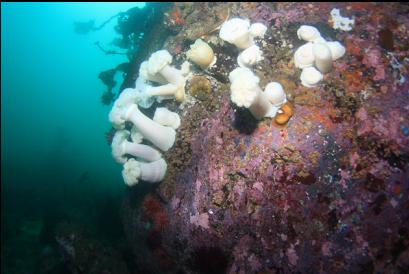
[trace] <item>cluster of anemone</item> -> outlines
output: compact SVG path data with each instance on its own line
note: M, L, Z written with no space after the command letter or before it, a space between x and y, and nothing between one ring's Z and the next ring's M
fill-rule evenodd
M316 87L323 78L323 74L328 73L332 68L333 61L334 61L342 57L345 53L345 47L337 41L326 41L321 35L317 28L307 25L303 25L298 29L297 34L298 38L308 42L307 43L298 48L295 52L294 57L294 62L296 67L302 69L302 72L300 77L302 85L308 87Z
M112 143L112 153L116 161L124 165L122 174L126 184L130 186L137 184L141 180L154 183L163 180L166 173L167 165L159 151L167 151L173 146L176 134L175 130L180 126L180 118L178 114L165 108L156 108L153 120L143 114L138 107L147 108L151 107L155 99L159 101L167 99L174 99L178 102L183 102L186 98L185 86L190 70L190 62L184 62L179 70L171 65L173 58L167 50L160 50L155 52L145 61L140 64L139 75L135 83L135 88L126 88L115 102L109 116L109 120L117 130ZM204 40L198 39L190 46L190 50L186 54L188 59L203 69L209 68L217 61L212 49ZM130 122L133 126L131 132L126 129L126 122ZM150 142L154 147L140 143L145 139Z
M140 105L150 106L151 104L143 102L153 97L157 97L159 99L175 99L179 102L183 102L185 99L185 85L188 73L190 71L188 62L183 63L181 69L177 69L170 65L173 58L167 50L159 50L151 55L149 59L141 63L139 71L139 76L136 82L136 86L142 93L140 97ZM152 81L155 85L150 84Z
M117 130L112 141L112 153L115 160L123 166L122 176L126 184L132 186L136 184L141 180L153 183L159 182L164 179L167 169L167 165L160 151L167 151L175 144L176 130L180 125L180 118L178 114L165 108L157 108L152 119L148 117L140 111L139 107L147 108L151 107L155 99L159 101L167 99L173 99L180 103L186 100L185 88L190 69L190 63L184 62L180 70L170 65L173 58L167 50L160 50L155 52L145 61L140 64L139 75L135 83L135 88L124 89L114 104L109 116L109 120ZM203 69L207 69L217 61L210 46L198 38L187 53L187 58ZM142 140L147 140L151 145L142 144ZM132 124L132 128L127 130L127 125Z
M263 60L262 52L259 47L255 44L254 37L264 37L267 27L260 23L250 24L249 20L237 18L233 18L221 25L220 34L220 38L225 41L234 45L243 51L238 55L237 60L239 67L230 72L229 76L231 92L231 100L238 106L248 108L251 113L256 119L260 120L266 117L275 117L280 109L287 101L286 94L281 84L277 82L272 82L268 84L263 91L259 85L260 80L251 69L255 64Z
M185 97L185 93L186 71L179 70L171 66L172 56L165 50L161 50L152 54L148 61L143 62L140 67L140 74L135 84L135 88L128 88L123 90L118 98L115 102L112 109L109 114L109 120L117 130L113 138L112 145L112 155L117 162L123 164L123 169L122 173L124 181L127 185L132 186L136 184L141 180L153 183L158 182L164 179L167 169L167 164L160 151L167 151L174 145L176 134L176 130L180 124L180 118L178 114L165 108L156 108L153 120L140 111L139 106L145 107L149 106L149 99L155 97L174 98L178 101L183 101ZM142 144L143 140L147 140L151 145ZM132 128L127 130L127 124L131 124ZM152 82L160 85L154 86L150 84Z
M178 114L165 108L157 108L152 120L140 111L139 107L147 108L151 106L155 100L173 99L180 103L186 100L185 88L187 79L190 74L190 63L185 61L179 70L172 66L172 57L167 50L159 50L151 55L148 60L141 63L139 70L139 76L135 83L135 88L125 88L115 102L108 118L116 130L112 143L112 153L115 160L123 166L122 174L126 185L133 186L141 180L153 183L163 181L167 170L167 165L160 151L167 151L175 144L176 130L180 125L180 118ZM231 99L237 106L247 108L256 119L260 120L266 117L274 118L276 123L280 125L286 124L293 114L293 108L287 101L287 96L281 84L277 82L268 82L263 91L259 84L260 78L252 71L252 67L263 59L262 52L255 42L256 37L264 37L267 27L260 23L250 24L249 20L233 18L221 25L220 34L221 39L238 47L241 51L237 58L238 67L229 73ZM323 39L317 29L311 26L301 26L297 33L299 38L309 42L296 50L294 58L295 65L303 70L301 74L302 85L310 87L314 86L323 78L322 74L331 71L333 61L343 56L346 49L338 42L328 42ZM187 58L205 71L214 65L217 60L211 47L202 40L198 38L186 53ZM150 144L141 144L145 140Z

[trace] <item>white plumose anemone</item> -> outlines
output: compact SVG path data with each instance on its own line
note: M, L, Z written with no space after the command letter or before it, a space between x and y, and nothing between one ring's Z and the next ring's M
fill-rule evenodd
M330 50L331 52L333 62L334 61L340 58L345 54L346 50L345 48L340 42L336 41L331 41L326 43Z
M320 33L317 28L307 25L303 25L297 30L297 34L298 38L306 41L309 42L313 41L318 38L321 37Z
M209 45L209 44L200 39L197 39L194 44L190 45L190 50L186 52L186 54L187 58L193 62L198 65L203 69L205 69L212 66L212 65L216 63L216 57L214 54L213 50Z
M265 117L270 117L274 116L277 109L270 102L267 95L263 92L259 86L260 79L248 68L243 68L239 67L232 71L229 75L229 79L231 83L231 99L237 106L244 107L248 108L254 117L259 120Z
M180 125L181 122L180 117L176 112L173 112L164 107L160 107L162 108L156 108L155 113L153 119L156 122L164 126L169 126L173 128L173 129L177 129Z
M153 162L148 163L140 162L134 159L129 159L124 165L122 173L123 178L125 182L128 186L133 186L137 184L141 180L149 182L154 183L162 181L165 176L167 169L167 165L164 159L160 158L160 159Z
M138 97L138 93L136 89L129 88L125 88L120 94L116 101L115 101L113 106L109 114L109 120L113 125L116 129L123 129L125 126L125 121L123 117L123 114L130 105L136 102Z
M219 35L221 39L226 41L236 46L241 49L246 49L254 44L253 38L249 30L250 24L249 20L238 18L232 18L224 23L221 27Z
M252 23L249 29L251 36L256 37L258 37L263 38L267 30L267 26L261 23Z
M124 120L132 122L137 129L144 137L146 139L153 143L157 147L163 151L166 151L172 147L174 143L176 134L175 130L171 127L163 126L149 118L141 112L136 104L132 104L126 110L123 114Z
M313 52L313 44L314 43L310 42L303 45L297 49L294 55L294 63L297 68L301 68L302 69L304 68L313 66L315 59Z
M139 71L139 76L140 76L144 79L157 83L164 84L168 83L167 82L165 78L159 74L153 74L149 73L148 68L148 61L145 61L141 63Z
M112 148L112 154L115 160L119 163L125 163L127 159L126 154L133 155L131 156L137 157L150 162L155 161L161 158L161 153L155 149L147 145L131 142L127 140L130 135L128 131L124 130L120 130L115 133L111 146Z
M332 68L332 56L330 48L328 47L326 43L314 43L313 48L313 52L315 60L314 63L316 68L323 73L328 73Z
M315 87L323 78L322 73L327 73L332 69L333 61L342 57L345 53L345 47L338 42L337 41L331 42L326 41L315 27L306 25L302 25L297 31L298 38L309 42L301 46L295 51L294 58L294 63L297 68L301 68L302 72L300 78L303 86L310 87Z
M266 85L264 92L267 96L271 104L277 107L279 107L285 103L287 102L287 98L283 88L281 84L277 82L271 82Z
M185 100L185 87L186 79L183 72L169 65L172 61L172 57L167 50L159 50L151 55L148 61L147 68L147 74L153 77L160 79L162 78L166 80L167 83L171 84L162 90L158 89L150 92L154 93L155 92L157 93L162 92L171 93L172 91L177 101L181 102ZM177 88L174 91L174 85Z
M323 79L323 74L314 67L308 67L303 69L300 77L302 84L303 85L307 87L313 87L317 86L319 82Z
M237 60L240 67L250 67L254 65L258 62L262 60L263 60L262 53L261 49L256 45L254 45L250 47L241 52L238 57Z

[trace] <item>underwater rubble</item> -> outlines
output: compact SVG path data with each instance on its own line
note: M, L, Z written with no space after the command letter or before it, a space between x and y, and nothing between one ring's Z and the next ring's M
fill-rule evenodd
M178 3L165 15L163 25L172 32L162 47L172 53L177 68L186 58L186 52L196 39L201 38L211 45L217 58L216 66L206 70L193 66L193 76L187 82L186 91L192 99L181 106L172 99L155 105L165 106L181 116L181 124L177 132L175 144L163 155L169 167L165 179L137 203L134 196L143 186L134 186L123 202L123 221L128 239L133 246L136 264L147 273L401 273L409 271L409 20L409 5L401 3ZM263 87L270 81L279 81L283 86L295 113L286 125L279 125L272 119L255 120L247 109L238 107L231 102L228 75L236 66L237 49L219 38L218 29L223 22L232 17L248 18L253 22L261 22L268 26L265 36L254 40L263 52L264 59L253 68ZM301 85L293 60L294 51L303 43L297 37L297 29L304 24L315 26L325 39L340 41L346 48L345 56L335 62L332 70L317 87L308 88ZM343 16L356 19L353 29L348 32L333 28L330 13L333 8L338 8ZM131 65L139 68L140 58Z

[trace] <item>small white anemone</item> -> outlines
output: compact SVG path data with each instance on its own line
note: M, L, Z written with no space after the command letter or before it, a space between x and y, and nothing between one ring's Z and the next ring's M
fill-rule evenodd
M241 49L245 49L253 45L254 42L249 30L250 24L249 20L238 18L233 18L222 24L219 35L221 39L235 45L236 46Z
M139 71L139 76L143 77L143 79L148 80L153 82L162 84L166 84L167 82L165 78L159 74L153 74L149 73L148 68L148 61L145 61L141 63Z
M279 111L281 106L287 102L287 98L283 88L281 84L277 82L270 82L265 88L264 93L267 99L268 99L272 106L270 110L267 114L266 117L270 117L272 118L276 116L278 111Z
M311 42L316 43L327 43L327 42L323 37L319 37L315 39Z
M119 129L123 129L125 125L125 119L123 118L123 114L131 104L135 103L137 99L138 95L137 89L127 88L121 92L119 96L114 103L112 108L109 114L109 121L113 124L114 128Z
M261 23L252 23L249 29L250 33L253 37L258 37L263 38L267 30L267 26Z
M303 25L297 30L297 34L298 38L309 42L313 41L318 38L322 36L321 35L317 28L307 25Z
M173 129L177 129L180 125L181 122L180 117L176 112L173 112L164 107L159 107L157 108L156 108L153 120L154 121L164 126L169 126L173 128Z
M303 69L300 77L302 84L303 85L307 87L313 87L317 86L319 82L323 79L323 74L314 67L308 67Z
M136 99L137 104L143 108L147 108L151 107L154 102L154 98L148 95L146 91L150 86L147 79L146 79L141 76L139 76L135 82L135 88L138 92Z
M151 75L156 75L161 72L160 71L166 67L171 63L173 59L170 53L166 50L158 50L152 54L148 60L148 73Z
M335 41L331 42L327 42L327 46L328 46L331 52L332 58L333 62L334 61L340 58L345 54L346 50L344 46L339 42L338 41Z
M143 140L143 136L138 130L135 126L132 126L130 134L131 138L131 140L135 143L141 143Z
M175 130L173 128L164 126L161 125L149 118L141 112L138 108L136 104L133 104L128 107L123 115L124 120L132 122L137 129L143 136L144 138L148 140L161 150L166 151L172 147L174 143L176 134Z
M148 73L155 76L159 74L162 77L167 80L165 81L177 87L176 92L175 90L174 95L177 101L181 102L185 100L185 87L186 79L183 72L169 65L172 61L172 57L167 50L159 50L151 55L148 61ZM164 90L166 90L166 92L170 92L170 86Z
M216 63L216 56L215 56L212 48L207 43L200 39L197 39L194 44L190 45L190 50L186 52L186 54L187 58L193 62L198 65L203 69L205 69L212 66L212 65Z
M166 84L159 86L153 86L147 85L146 88L146 94L149 96L169 96L173 95L177 92L178 88L178 86L168 83L170 84Z
M241 52L238 57L237 60L240 67L250 67L254 65L258 62L264 59L262 55L262 51L260 49L257 45L254 45L250 47Z
M123 178L125 182L128 186L133 186L137 184L141 180L148 182L153 183L159 182L163 180L166 174L167 169L167 165L164 159L161 158L153 162L147 163L140 162L136 160L131 158L124 165L122 173Z
M137 184L141 175L141 171L140 167L139 162L134 159L131 158L125 163L123 167L122 174L125 184L129 186L133 186Z
M181 69L180 70L182 74L184 77L188 77L191 71L190 72L191 68L190 70L191 65L188 61L184 61L181 66Z
M294 55L294 62L295 66L302 69L304 68L313 66L315 59L313 52L313 44L314 43L310 42L303 45L297 49Z
M229 77L231 84L231 99L237 106L249 108L251 104L254 100L257 95L261 90L258 84L260 80L256 75L254 75L252 71L247 68L237 68L231 72L230 71Z
M315 67L320 71L323 73L326 73L330 71L332 67L332 56L330 48L328 47L326 43L314 43L313 48L313 52L315 60Z
M267 96L271 104L277 107L279 107L285 103L287 102L286 94L281 84L277 82L271 82L266 85L264 92Z
M231 82L231 99L237 106L244 107L248 108L252 115L257 119L261 119L268 116L272 111L273 106L269 101L267 97L261 89L258 84L260 80L251 70L247 68L243 68L239 67L234 70L230 73L229 78Z
M127 130L120 130L115 133L111 146L112 148L112 154L115 160L119 163L125 163L127 159L126 154L132 155L132 156L140 158L147 161L155 161L161 158L161 153L155 149L147 145L136 143L130 142L127 140L130 134Z

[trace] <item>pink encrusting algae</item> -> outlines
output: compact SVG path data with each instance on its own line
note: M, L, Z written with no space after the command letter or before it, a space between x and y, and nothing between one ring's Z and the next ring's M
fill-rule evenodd
M174 147L165 154L169 167L168 175L155 191L161 197L169 223L162 226L161 245L186 273L196 273L210 269L217 273L304 273L308 271L316 273L389 273L396 269L408 269L409 206L409 106L408 83L397 81L408 66L404 61L408 50L402 43L408 44L407 32L409 21L399 10L409 10L401 4L327 3L252 3L248 4L230 3L213 4L195 3L193 8L187 6L181 10L185 23L181 31L164 44L170 47L184 39L195 37L195 31L190 25L200 13L222 14L222 9L229 9L230 15L238 17L245 11L252 21L268 23L266 38L255 40L263 50L264 60L254 68L259 78L262 89L270 81L281 81L294 108L294 114L285 126L276 124L273 119L254 120L248 110L236 107L231 101L227 78L237 57L237 49L208 40L218 58L217 67L204 72L197 69L193 72L208 78L212 85L212 90L196 100L195 104L183 110L182 121ZM346 56L334 62L334 67L317 87L309 88L301 86L293 61L296 45L300 45L296 31L301 24L310 24L319 28L324 38L341 42L346 48ZM386 16L394 17L400 27L394 33L394 56L402 65L393 67L387 50L378 41L378 32L386 26ZM355 27L348 32L333 29L329 19L332 8L340 8L342 16L355 17ZM175 103L171 102L170 106L176 109ZM188 267L182 262L192 262Z

